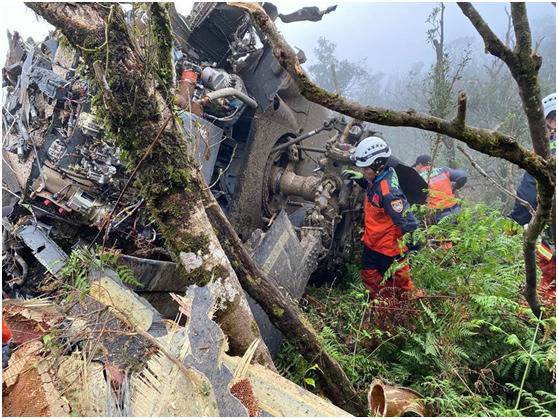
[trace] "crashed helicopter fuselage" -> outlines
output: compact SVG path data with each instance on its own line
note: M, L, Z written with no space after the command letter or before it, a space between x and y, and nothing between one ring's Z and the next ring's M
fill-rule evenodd
M187 18L171 9L171 18L175 39L174 58L177 77L176 100L185 131L197 140L190 151L198 160L202 174L217 200L252 253L257 263L295 299L300 298L310 276L320 264L323 270L333 270L351 257L354 221L360 206L360 199L350 182L342 180L341 171L348 165L352 145L371 133L363 124L349 125L326 109L303 98L292 80L275 59L270 46L257 32L246 12L222 3L197 3ZM3 85L8 92L3 111L3 170L4 186L19 204L7 208L3 217L3 270L7 277L3 289L8 293L24 289L33 274L42 272L29 266L33 255L52 276L58 274L63 253L78 244L89 244L101 240L123 250L122 261L133 268L150 300L163 314L172 315L163 306L173 288L174 265L137 191L130 187L119 202L119 196L129 177L129 171L113 141L98 122L91 106L91 87L75 71L81 60L74 51L64 47L53 36L40 43L25 41L15 33L10 39L10 51L3 73ZM271 349L277 349L278 335L255 302L251 302L264 335L275 342ZM129 11L130 24L142 25L141 17Z

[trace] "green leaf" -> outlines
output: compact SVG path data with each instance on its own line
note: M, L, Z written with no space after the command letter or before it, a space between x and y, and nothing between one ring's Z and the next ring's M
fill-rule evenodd
M306 384L310 385L311 387L315 388L315 380L312 378L306 377L304 380Z
M510 345L520 347L522 346L520 341L518 337L514 334L510 334L506 339L506 343L507 343Z

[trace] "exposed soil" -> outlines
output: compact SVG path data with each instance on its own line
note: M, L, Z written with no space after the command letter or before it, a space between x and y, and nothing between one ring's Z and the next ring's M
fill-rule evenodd
M16 417L21 416L25 417L36 416L51 416L51 414L38 372L34 367L20 374L17 382L8 391L3 388L2 401L2 415L7 416Z

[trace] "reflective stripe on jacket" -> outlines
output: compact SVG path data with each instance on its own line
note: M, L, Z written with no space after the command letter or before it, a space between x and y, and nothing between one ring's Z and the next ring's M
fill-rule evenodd
M431 168L431 166L418 166L417 170L422 177L429 182L429 193L427 203L428 208L439 210L450 208L456 205L458 201L453 194L451 179L449 169L445 167L439 168Z
M538 242L536 246L536 250L539 255L549 261L551 260L554 255L554 253L552 249L548 246L541 242Z

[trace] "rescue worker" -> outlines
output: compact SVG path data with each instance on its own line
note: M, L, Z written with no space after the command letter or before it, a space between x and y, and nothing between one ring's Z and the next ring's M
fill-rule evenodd
M401 244L400 240L405 233L411 233L418 227L418 223L413 214L406 211L409 206L407 199L400 188L398 178L394 169L386 165L391 154L391 150L383 139L374 136L363 139L356 148L351 157L357 167L362 168L362 172L353 170L344 170L342 175L354 181L366 190L364 202L364 219L365 227L362 239L364 246L362 260L361 278L365 286L369 291L372 298L376 297L385 286L398 288L402 291L409 291L413 289L413 284L409 271L409 265L405 264L394 272L392 276L382 285L384 275L394 261L399 261L405 252L416 249L415 244L409 248Z
M540 292L547 303L555 304L556 282L556 267L555 242L553 241L551 232L547 229L543 234L543 239L536 245L537 263L542 272L542 276L539 288ZM550 151L552 155L556 155L556 93L552 93L542 100L547 129L547 137L549 141ZM536 181L529 173L525 172L516 192L517 196L530 204L533 209L537 209L537 198ZM531 219L531 214L527 208L517 201L510 215L511 218L519 224L523 226L527 225Z
M467 173L462 169L453 169L446 167L432 168L432 157L428 155L421 155L417 157L414 167L428 184L429 188L429 193L427 201L427 207L435 211L434 219L437 224L442 218L459 213L461 208L457 200L454 195L454 192L466 184L467 180Z

